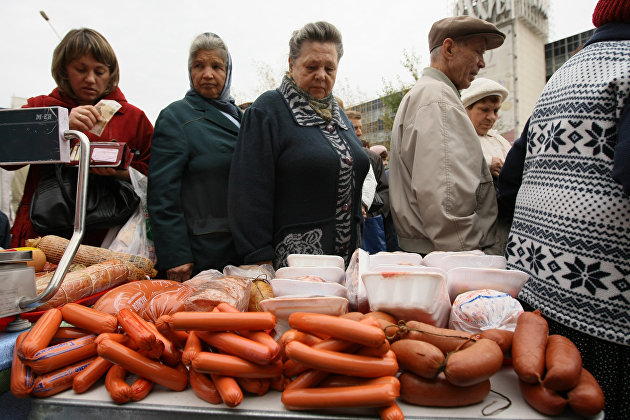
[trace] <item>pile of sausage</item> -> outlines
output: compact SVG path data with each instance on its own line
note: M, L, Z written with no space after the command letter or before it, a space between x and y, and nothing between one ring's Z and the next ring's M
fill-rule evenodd
M572 341L561 335L549 335L548 324L538 311L522 313L519 317L513 338L512 353L512 361L514 369L518 376L520 388L525 399L536 410L547 415L557 415L563 412L568 405L576 414L583 416L592 416L600 412L604 407L605 402L604 395L596 379L583 367L580 352Z

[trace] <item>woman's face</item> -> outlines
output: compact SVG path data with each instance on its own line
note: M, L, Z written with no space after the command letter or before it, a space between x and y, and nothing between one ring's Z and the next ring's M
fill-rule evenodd
M217 99L220 95L224 87L227 75L225 63L217 50L201 50L197 52L192 64L191 73L190 73L194 88L199 94L208 99Z
M338 57L336 48L334 44L329 42L325 43L311 41L307 41L302 46L301 53L295 62L289 61L289 70L298 87L307 92L314 97L320 99L324 98L331 94L333 88L335 83L338 61Z
M486 135L490 129L491 129L498 118L498 113L501 107L502 99L501 101L500 96L498 101L494 102L488 97L476 102L471 109L466 108L468 114L478 135Z
M69 62L66 66L66 70L68 77L70 86L80 105L93 105L97 103L104 94L109 85L111 76L108 66L99 62L89 53L79 58Z

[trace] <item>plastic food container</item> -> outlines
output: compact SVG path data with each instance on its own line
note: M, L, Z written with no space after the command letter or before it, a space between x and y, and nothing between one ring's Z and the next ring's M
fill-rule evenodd
M386 265L381 265L371 266L369 272L410 272L414 273L427 272L437 273L441 274L445 279L447 275L445 271L440 268L436 267L431 267L420 265L413 265L409 266L405 265L396 265L388 264Z
M490 255L484 254L479 251L479 253L473 252L461 252L447 253L445 252L436 254L432 253L428 254L423 260L423 265L442 268L446 272L454 268L464 267L483 268L490 268L505 269L507 264L505 257L498 255Z
M367 292L370 308L375 311L384 311L401 320L414 320L424 322L439 327L447 327L451 306L446 286L446 281L443 274L431 270L424 272L396 272L366 273L362 276Z
M369 266L388 265L413 266L419 266L422 262L422 256L416 253L400 252L380 252L369 256Z
M276 278L293 279L298 279L305 276L314 276L319 277L328 282L332 282L342 284L345 282L345 271L337 267L300 267L296 266L294 267L283 267L278 269L275 274Z
M299 254L290 254L287 258L288 267L337 267L345 271L345 264L342 257L335 255L321 255Z
M493 268L480 268L462 267L449 270L447 274L447 287L452 300L454 301L459 294L473 290L488 289L494 290L508 294L513 297L517 296L522 287L529 277L527 273L517 270L509 270Z
M273 290L274 296L279 297L288 296L336 296L346 298L347 296L347 288L337 283L329 282L317 282L301 280L277 278L271 280L270 283Z

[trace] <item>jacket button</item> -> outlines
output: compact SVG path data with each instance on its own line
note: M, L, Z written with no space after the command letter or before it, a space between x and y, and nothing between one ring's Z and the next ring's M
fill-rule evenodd
M326 127L326 130L330 133L332 133L335 129L333 125L332 124L328 124Z
M353 164L353 158L351 157L344 157L343 160L346 164L351 165Z
M342 209L345 213L346 212L350 210L350 204L346 203L342 205Z

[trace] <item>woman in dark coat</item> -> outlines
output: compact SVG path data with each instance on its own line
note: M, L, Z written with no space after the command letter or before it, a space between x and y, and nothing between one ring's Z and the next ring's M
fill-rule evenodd
M338 63L344 51L338 29L326 22L309 23L294 33L290 41L289 71L278 88L261 95L245 113L230 173L229 196L229 212L230 222L238 252L247 264L273 261L274 268L286 266L288 255L295 253L340 255L347 262L360 241L357 230L362 220L361 192L363 181L368 171L369 162L353 127L332 94Z
M231 59L225 43L215 34L205 33L198 36L191 45L188 64L191 83L191 88L182 99L171 104L161 111L156 122L151 148L152 160L149 167L148 206L159 269L171 280L184 281L203 270L212 269L222 270L226 265L239 263L227 219L227 187L231 161L239 129L242 112L235 104L230 95L231 73Z

